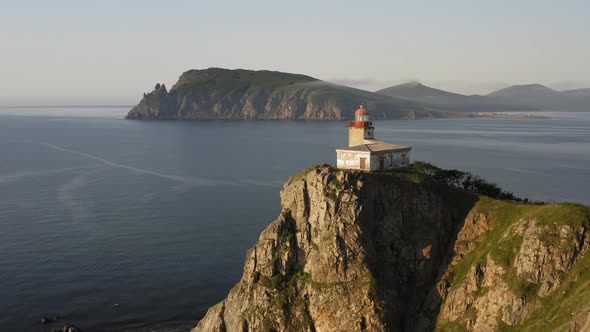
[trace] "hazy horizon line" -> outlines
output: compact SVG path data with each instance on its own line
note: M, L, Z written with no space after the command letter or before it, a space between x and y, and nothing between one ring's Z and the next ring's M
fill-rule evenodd
M87 105L79 104L67 104L45 105L1 105L0 103L0 108L123 108L134 107L135 105L110 104L85 104Z
M492 93L512 86L541 85L559 92L569 91L581 89L587 89L590 87L560 88L555 88L550 84L535 83L503 84L496 84L497 88L490 89L491 91L487 93L467 93L455 90L456 89L440 88L441 85L424 83L424 81L419 79L410 79L402 81L403 83L396 84L392 82L383 84L379 84L379 80L363 79L329 78L331 79L317 79L326 82L341 85L362 90L373 93L375 93L379 90L410 83L418 83L427 87L467 96L485 96ZM117 102L111 103L84 103L74 102L70 103L66 102L56 102L55 104L48 102L31 103L30 101L24 102L14 101L11 103L4 103L0 102L0 108L91 108L133 108L137 103L123 103ZM361 86L374 85L385 86L375 89L368 89Z

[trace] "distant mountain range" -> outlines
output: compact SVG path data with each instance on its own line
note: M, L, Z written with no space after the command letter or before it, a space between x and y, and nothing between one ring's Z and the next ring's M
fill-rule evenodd
M429 87L417 82L411 82L379 90L375 93L418 102L430 107L436 107L463 112L487 112L510 111L533 111L546 110L565 111L569 110L582 111L590 111L590 89L581 89L562 91L558 91L539 84L515 85L484 95L463 95Z
M419 102L366 91L322 81L309 76L271 71L234 70L219 68L211 68L202 70L190 70L182 74L176 84L168 91L163 84L157 84L153 91L144 95L142 100L127 115L126 119L211 119L215 118L230 119L325 119L329 120L350 119L359 105L364 104L374 119L403 119L448 117L466 115L451 112L445 107L425 105Z

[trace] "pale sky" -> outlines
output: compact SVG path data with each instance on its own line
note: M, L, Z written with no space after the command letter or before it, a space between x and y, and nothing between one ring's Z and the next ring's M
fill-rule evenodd
M171 87L181 73L189 69L215 67L276 70L310 75L317 78L373 91L414 79L430 86L461 93L485 93L513 84L540 83L558 89L590 87L590 1L517 1L452 1L319 1L147 1L120 0L82 1L10 1L0 0L0 105L134 104L159 81Z

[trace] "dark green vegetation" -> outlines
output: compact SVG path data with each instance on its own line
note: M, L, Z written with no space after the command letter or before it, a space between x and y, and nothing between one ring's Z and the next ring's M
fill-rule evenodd
M183 94L189 94L197 91L200 89L216 89L232 91L232 90L249 89L254 93L259 93L266 90L270 91L279 88L286 88L292 85L319 81L312 77L304 75L279 72L262 70L261 71L245 70L241 69L231 70L219 68L210 68L205 70L190 70L182 74L179 80L171 90Z
M330 120L351 119L358 106L362 104L370 111L373 119L398 119L433 118L465 115L449 113L443 108L425 106L419 103L334 84L303 75L271 71L233 70L218 68L211 68L203 70L190 70L182 74L178 81L168 92L164 86L157 85L155 90L144 96L140 103L129 112L127 119L193 119L216 118L263 119L321 119Z
M415 101L433 107L443 107L454 111L475 112L529 111L542 110L590 110L590 89L582 89L563 91L557 91L538 84L520 85L511 86L491 93L487 95L464 95L432 88L416 82L412 82L379 90L377 93L389 96Z
M528 199L524 199L517 197L511 192L503 190L495 184L470 173L454 169L450 170L440 168L432 164L421 161L415 161L410 166L411 171L430 176L434 181L443 182L450 186L463 189L468 190L474 193L484 195L493 198L503 200L507 200L524 203L529 203ZM535 204L543 204L539 202L535 202Z

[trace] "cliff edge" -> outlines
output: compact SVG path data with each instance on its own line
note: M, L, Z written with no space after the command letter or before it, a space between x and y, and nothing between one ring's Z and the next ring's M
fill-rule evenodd
M263 231L254 247L248 251L242 278L224 300L211 308L193 331L423 331L442 330L493 331L499 329L585 331L590 327L590 280L587 230L590 225L590 209L577 204L529 205L491 199L433 181L426 176L408 173L370 173L337 170L324 165L308 169L291 178L281 192L282 210L278 218Z

